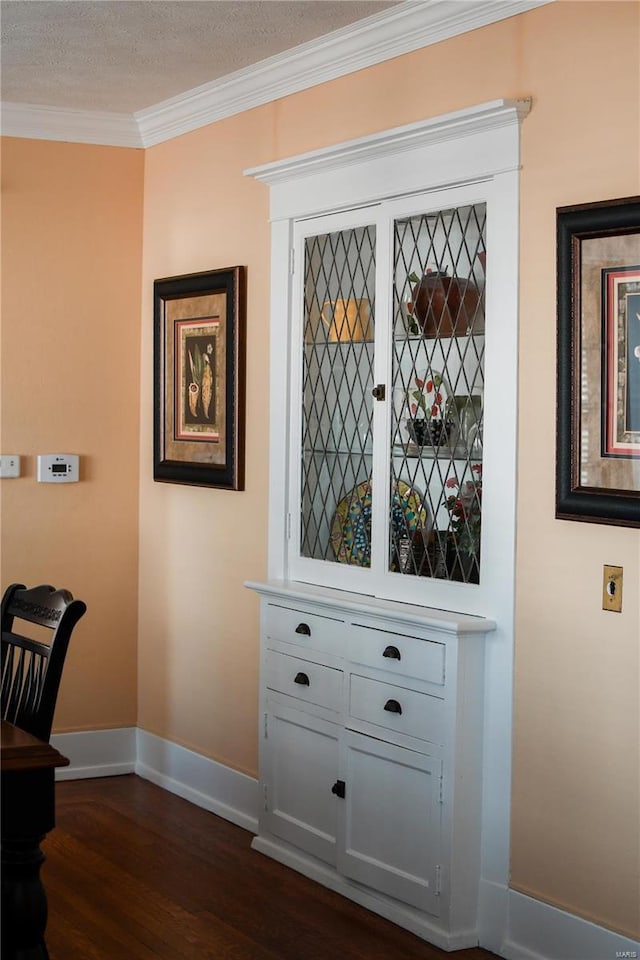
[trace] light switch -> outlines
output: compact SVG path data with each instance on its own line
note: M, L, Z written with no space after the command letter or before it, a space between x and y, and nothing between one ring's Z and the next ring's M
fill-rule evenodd
M16 478L20 476L20 455L2 455L0 458L0 478Z

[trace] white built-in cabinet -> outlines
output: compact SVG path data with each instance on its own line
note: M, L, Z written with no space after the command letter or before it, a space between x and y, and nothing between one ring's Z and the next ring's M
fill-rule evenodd
M261 762L262 803L259 834L253 846L443 946L452 948L475 943L480 853L484 637L495 627L492 621L392 602L376 605L352 593L272 582L249 584L261 594L262 627Z
M517 318L517 237L519 129L528 101L499 101L246 171L271 186L272 248L269 578L250 585L261 597L260 777L263 801L256 847L449 950L479 942L483 881L492 892L507 882L514 554Z

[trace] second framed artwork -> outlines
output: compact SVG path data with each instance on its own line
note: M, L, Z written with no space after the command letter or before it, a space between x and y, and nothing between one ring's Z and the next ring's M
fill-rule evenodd
M154 480L239 490L244 490L245 348L245 269L241 265L228 268L161 279L154 281Z
M640 196L561 208L557 212L558 348L557 476L556 514L557 518L640 527Z

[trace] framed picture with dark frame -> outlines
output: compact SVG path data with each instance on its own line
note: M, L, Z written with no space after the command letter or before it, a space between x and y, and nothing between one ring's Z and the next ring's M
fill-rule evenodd
M235 490L244 490L245 352L245 269L241 266L161 279L154 281L154 480Z
M557 208L557 295L558 313L556 518L636 527L640 525L640 196Z

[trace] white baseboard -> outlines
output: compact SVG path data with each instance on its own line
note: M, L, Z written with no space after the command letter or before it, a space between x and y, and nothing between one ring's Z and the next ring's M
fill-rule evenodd
M483 881L481 891L482 915L480 945L509 960L640 960L640 942L616 933L575 915L513 890L508 890ZM502 925L498 921L502 914Z
M68 780L111 776L131 773L135 771L136 759L136 727L54 734L51 738L51 744L70 760L70 766L56 769L56 780Z
M135 727L59 734L51 736L51 744L70 760L70 766L56 769L56 779L63 780L104 777L134 773L236 824L253 833L257 832L259 802L258 784L255 779L201 755Z
M134 771L140 776L224 818L253 833L258 831L259 789L257 780L215 761L142 730L137 730L137 759Z
M500 952L504 939L508 921L508 902L509 890L504 885L481 879L479 893L478 920L479 937L480 943L484 948L500 956Z

